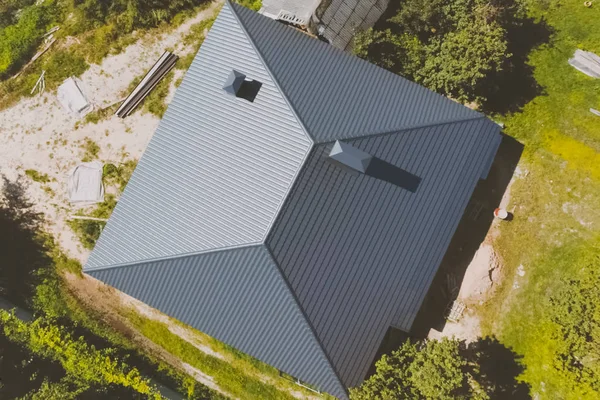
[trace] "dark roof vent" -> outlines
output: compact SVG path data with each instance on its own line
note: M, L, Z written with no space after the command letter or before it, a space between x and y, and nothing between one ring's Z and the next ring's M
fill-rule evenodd
M336 141L329 155L331 158L344 165L362 173L365 173L373 157L371 155L348 144Z
M262 85L260 82L253 80L247 79L245 74L232 70L227 79L223 88L228 93L234 96L253 102L257 95Z

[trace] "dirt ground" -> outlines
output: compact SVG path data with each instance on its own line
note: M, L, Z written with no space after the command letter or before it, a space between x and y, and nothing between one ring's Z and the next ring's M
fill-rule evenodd
M113 116L96 124L79 121L64 110L56 98L56 91L51 91L35 97L24 99L14 106L0 112L0 174L12 180L24 175L25 170L32 169L49 176L49 183L30 182L27 193L37 210L45 215L47 223L47 231L53 234L63 250L84 264L90 252L82 247L67 224L67 217L76 210L69 204L67 196L67 173L80 162L84 152L82 144L87 137L100 147L99 160L114 163L132 159L139 159L158 125L159 117L138 111L124 120ZM214 15L221 1L219 0L172 31L156 36L149 32L119 54L106 57L100 65L92 65L81 77L87 97L98 108L117 101L128 88L133 79L148 70L162 53L170 47L180 57L189 53L192 49L182 44L182 36L188 32L191 26ZM171 95L165 100L170 101L174 92L172 86ZM183 71L177 71L175 78L182 75Z

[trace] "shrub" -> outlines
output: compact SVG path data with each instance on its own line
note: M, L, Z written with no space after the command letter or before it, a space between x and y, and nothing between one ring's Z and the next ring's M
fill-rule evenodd
M171 72L165 76L150 93L144 100L144 104L143 108L145 111L155 115L161 119L166 111L167 107L165 100L169 93L171 83L174 75L173 72Z
M67 49L63 49L54 51L48 55L43 62L42 67L46 72L45 77L47 84L51 82L51 87L55 87L59 85L67 78L73 76L78 76L85 72L89 66L83 57Z
M26 63L33 54L36 48L41 41L41 36L47 23L49 22L47 7L34 5L26 8L21 12L16 24L7 26L6 28L0 29L0 78L4 77L14 72L22 65Z

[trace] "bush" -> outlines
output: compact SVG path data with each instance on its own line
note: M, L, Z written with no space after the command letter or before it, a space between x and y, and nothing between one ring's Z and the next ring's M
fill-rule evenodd
M354 51L357 55L440 93L464 102L476 101L481 102L486 100L486 92L482 87L486 85L486 79L504 68L506 62L511 56L508 51L507 32L508 26L514 23L521 11L513 0L490 3L486 0L407 0L398 5L397 14L382 26L388 29L370 30L356 34L354 41Z
M6 28L0 29L0 79L14 72L28 61L41 41L41 37L50 19L50 10L45 6L34 6L26 7L21 13L16 24L7 26Z
M167 107L165 100L168 95L169 95L170 85L173 79L174 73L170 72L163 78L144 100L144 104L143 107L144 111L148 112L155 115L161 119L166 111Z
M78 76L85 72L89 66L83 57L71 51L64 49L54 51L47 56L42 64L42 69L46 71L45 78L47 82L51 82L53 87L57 86L63 82L67 78L73 76Z

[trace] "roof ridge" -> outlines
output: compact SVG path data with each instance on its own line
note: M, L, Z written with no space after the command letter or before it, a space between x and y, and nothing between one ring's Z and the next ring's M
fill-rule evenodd
M481 114L478 116L456 120L448 120L437 122L438 123L419 124L397 130L393 130L377 133L366 134L358 136L354 136L346 138L341 138L337 139L318 142L314 143L317 145L320 145L333 143L339 140L344 141L363 139L373 137L378 137L418 129L448 125L456 124L465 122L478 120L483 119L487 120L493 123L487 116Z
M229 6L232 14L238 23L257 55L284 100L293 114L302 129L311 143L307 149L303 159L294 177L291 181L289 187L268 226L262 239L262 243L266 245L267 239L277 219L289 196L300 173L303 169L310 155L312 150L317 144L315 138L311 135L283 89L274 75L254 41L238 15L235 7L244 7L230 0L226 0L225 4Z
M316 142L313 136L308 130L291 102L275 76L269 67L262 54L256 45L253 38L248 31L234 7L244 7L230 0L226 0L226 3L232 12L232 14L238 23L240 27L249 40L250 44L256 52L258 57L264 66L266 71L270 76L273 82L281 94L283 98L308 138L312 143L313 146Z
M265 242L253 242L251 243L247 243L240 245L226 246L202 250L200 251L177 254L160 257L145 259L122 263L106 265L104 266L92 268L83 268L82 272L86 273L96 271L134 266L142 264L164 261L189 257L203 254L220 252L262 245Z
M307 315L301 303L297 297L296 294L286 276L283 272L276 258L273 254L268 244L264 242L263 246L265 250L275 266L277 271L284 282L297 307L307 324L321 351L339 383L342 388L347 392L347 389L329 355L319 337L313 325Z

